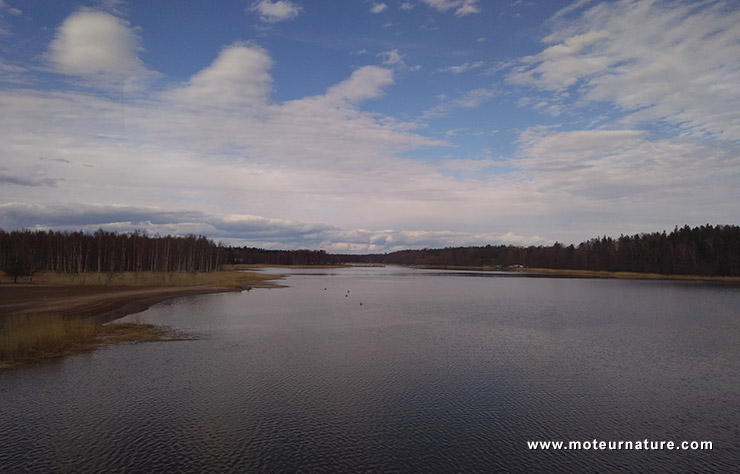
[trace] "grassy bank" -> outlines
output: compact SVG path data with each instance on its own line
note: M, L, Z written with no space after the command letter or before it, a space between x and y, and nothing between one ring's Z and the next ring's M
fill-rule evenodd
M174 297L228 291L248 290L254 287L276 286L270 280L278 279L279 275L267 275L254 272L230 272L223 271L208 273L165 273L149 272L135 273L131 272L110 274L92 273L71 275L49 272L37 272L32 279L20 281L16 284L5 282L0 284L0 319L13 315L36 314L89 317L99 316L108 321L143 310L155 303Z
M134 272L100 273L92 272L76 274L49 272L37 272L31 277L25 277L19 278L18 283L30 283L44 285L55 285L137 287L183 287L208 285L213 286L233 288L244 288L258 285L269 280L275 279L274 275L267 275L256 272L232 271L218 271L216 272ZM12 278L5 276L0 281L4 283L12 283Z
M274 286L270 281L280 277L253 272L231 271L204 273L174 272L142 272L67 274L40 272L22 279L16 285L6 276L0 274L0 303L0 369L89 350L107 344L184 339L171 330L147 324L127 323L99 324L103 321L109 321L144 310L152 305L164 300L184 296Z
M100 325L89 319L63 317L58 315L27 315L4 318L0 323L0 369L13 367L24 364L51 359L94 349L103 345L136 342L193 339L190 336L179 334L170 329L142 323L119 323Z

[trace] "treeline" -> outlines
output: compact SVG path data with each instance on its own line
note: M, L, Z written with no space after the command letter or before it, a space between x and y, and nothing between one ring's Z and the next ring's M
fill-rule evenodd
M661 232L637 234L630 236L622 235L616 239L606 236L589 240L576 246L557 243L551 246L533 246L491 245L472 247L452 247L437 249L404 250L383 254L327 254L323 251L298 250L294 251L279 251L250 248L231 248L226 250L229 263L296 265L336 264L353 262L364 263L411 265L443 267L450 266L485 267L501 268L519 266L558 269L623 271L627 272L716 276L740 276L740 227L727 225L707 226L675 228L671 233Z
M0 231L0 269L12 276L25 275L44 270L69 273L138 271L190 271L207 272L216 270L220 264L229 263L280 265L323 265L353 262L433 266L503 267L520 266L559 269L620 271L632 272L716 276L740 276L740 227L727 225L677 228L670 233L660 232L613 238L606 236L589 240L578 245L529 246L493 245L436 249L405 250L384 254L352 255L328 254L322 250L269 250L245 247L223 247L202 236L150 236L142 232L118 233L99 230L95 233L42 231Z
M436 266L484 266L499 267L521 266L560 269L619 271L649 273L715 276L740 276L740 227L725 225L675 228L671 233L661 232L628 236L622 235L616 239L606 236L589 240L576 246L557 243L551 246L534 246L526 247L508 246L460 247L437 249L405 250L382 255L355 256L355 260L371 263Z
M142 271L159 271L163 272L178 271L209 272L217 269L221 258L222 247L202 236L150 236L142 232L118 233L99 230L93 234L81 232L35 231L28 230L7 232L0 229L0 269L12 276L31 275L35 272L44 270L68 273Z

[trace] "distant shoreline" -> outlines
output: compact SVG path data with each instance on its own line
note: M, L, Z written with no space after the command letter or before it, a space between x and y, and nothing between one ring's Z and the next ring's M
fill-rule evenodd
M255 270L262 268L326 269L364 267L376 267L395 266L411 268L462 271L499 272L513 276L523 276L535 278L571 278L606 279L653 280L695 281L707 281L733 283L740 283L740 276L713 276L667 274L632 272L560 269L555 269L536 267L506 267L500 268L488 265L484 266L444 265L413 265L370 263L347 263L338 265L282 265L260 264L243 264L227 266L234 270L244 269Z
M514 274L521 274L521 276L548 278L572 278L650 280L708 281L735 283L740 283L740 277L724 276L680 275L650 273L628 272L617 272L586 270L552 269L544 268L531 268L527 267L511 268L506 267L501 269L489 266L460 266L451 265L447 266L411 266L417 268L423 268L445 270L472 271L487 271Z

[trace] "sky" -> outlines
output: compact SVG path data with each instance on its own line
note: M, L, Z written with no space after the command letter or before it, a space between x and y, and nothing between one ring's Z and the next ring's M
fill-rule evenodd
M152 235L204 235L219 243L274 249L318 248L333 253L383 253L401 249L493 244L530 245L577 244L594 237L671 230L677 225L740 224L740 1L593 0L388 0L306 1L87 0L63 2L43 0L0 0L0 229L145 231Z

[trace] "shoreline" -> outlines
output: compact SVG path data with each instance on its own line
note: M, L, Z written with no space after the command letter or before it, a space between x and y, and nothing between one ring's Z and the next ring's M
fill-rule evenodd
M218 272L198 274L170 274L141 272L143 273L69 275L43 273L33 276L34 281L17 283L0 282L0 322L5 317L28 315L56 315L67 317L95 318L109 321L144 310L160 302L183 296L249 290L253 288L278 286L272 280L280 279L281 275L268 275L251 272Z
M130 274L108 275L90 274L82 276L76 275L37 274L33 283L0 283L0 370L41 362L88 351L111 344L164 341L190 340L195 338L170 328L141 323L117 323L113 321L145 310L158 303L180 297L277 287L273 280L280 279L281 275L266 275L249 272L215 272L208 274Z
M619 272L584 270L569 270L538 268L519 268L510 270L513 272L526 274L535 277L576 278L607 279L653 280L690 281L702 281L732 283L740 283L740 277L722 276L686 275L630 272Z
M180 297L249 290L253 287L240 288L236 287L220 287L207 285L174 287L104 287L83 285L72 287L61 285L38 285L0 284L0 319L11 317L37 315L55 315L65 317L79 317L85 319L92 319L99 323L110 322L145 310L158 303ZM264 284L255 287L272 287Z
M596 279L615 279L648 280L695 281L701 281L727 283L740 283L740 276L714 276L692 275L666 274L631 272L619 272L584 270L553 269L534 267L505 268L499 269L489 266L434 265L430 266L423 265L419 266L408 265L412 268L419 268L458 271L498 272L512 276L517 276L535 278L573 278Z

